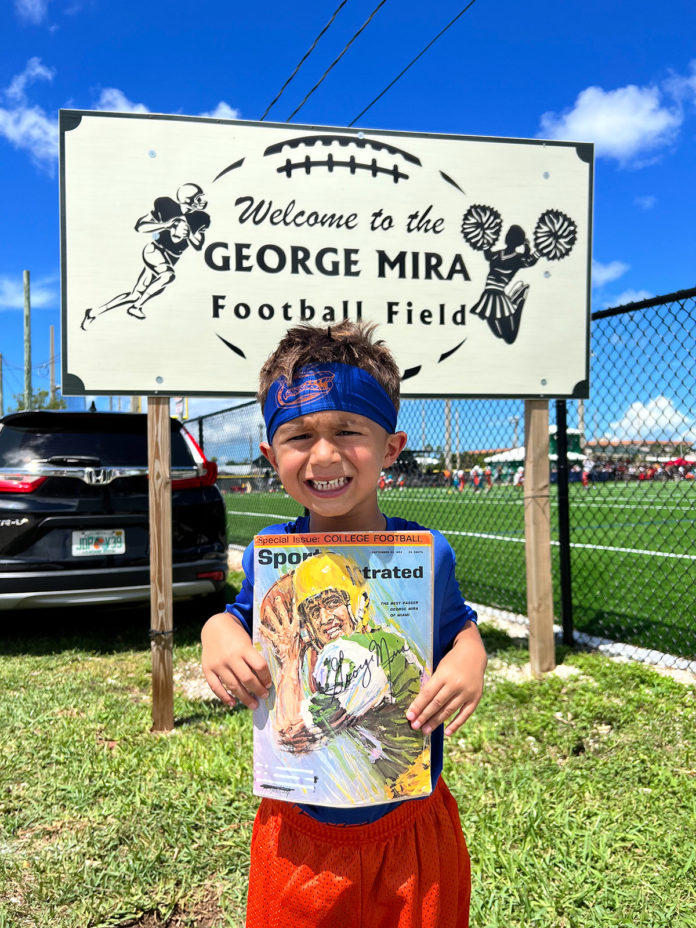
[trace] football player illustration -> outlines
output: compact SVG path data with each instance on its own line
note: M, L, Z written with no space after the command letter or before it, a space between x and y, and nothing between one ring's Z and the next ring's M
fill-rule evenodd
M273 585L264 598L261 609L261 635L269 642L275 661L271 662L276 692L271 720L279 748L296 756L329 747L335 760L331 773L339 789L349 795L372 792L377 799L387 800L430 792L429 747L422 733L411 728L405 713L421 688L423 665L402 635L376 624L365 579L357 564L336 553L323 553L309 557L292 572Z
M464 215L461 228L462 236L472 248L481 252L488 263L489 269L482 295L469 311L485 320L494 335L513 345L519 333L522 313L529 291L529 285L519 281L508 289L508 285L520 269L534 266L542 256L548 260L560 260L570 253L577 238L577 227L574 221L559 210L548 210L539 217L534 230L534 249L531 245L522 227L518 225L511 225L505 235L504 248L494 248L502 228L502 218L495 208L473 204Z
M142 251L143 267L132 289L116 296L97 308L88 308L85 312L81 324L83 331L91 326L99 315L119 307L127 307L128 316L141 320L147 318L143 309L145 303L163 292L175 279L175 266L189 245L198 252L203 248L205 232L210 224L210 217L205 211L207 204L202 188L194 183L186 183L178 188L175 199L166 196L157 198L151 211L138 219L135 225L135 231L149 234L152 238Z

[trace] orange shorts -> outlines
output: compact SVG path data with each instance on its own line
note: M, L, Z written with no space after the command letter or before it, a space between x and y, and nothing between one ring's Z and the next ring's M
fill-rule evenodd
M263 798L257 814L252 837L246 928L468 928L471 885L469 857L455 801L441 777L432 795L428 799L406 801L382 819L368 825L340 826L320 823L291 804Z

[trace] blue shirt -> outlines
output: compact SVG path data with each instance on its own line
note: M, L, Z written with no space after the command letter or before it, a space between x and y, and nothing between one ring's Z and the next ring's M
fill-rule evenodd
M387 517L386 531L431 531L434 544L434 605L433 628L433 667L436 668L443 656L451 647L455 637L470 621L476 622L476 613L463 600L455 575L455 553L440 531L424 529L420 524L397 517ZM332 824L363 824L375 821L397 808L400 802L349 808L338 808L300 804L300 808L316 820ZM248 633L252 636L254 563L252 542L245 550L242 563L245 576L241 590L234 603L227 606L227 610L238 618ZM443 758L444 726L440 725L431 735L431 781L434 789L442 770ZM309 532L309 516L301 516L294 521L268 526L257 534L292 534ZM421 801L415 799L402 801Z

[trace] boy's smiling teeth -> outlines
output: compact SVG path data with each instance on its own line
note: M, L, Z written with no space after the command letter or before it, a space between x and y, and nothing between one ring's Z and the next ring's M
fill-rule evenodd
M341 488L347 483L349 478L344 476L326 480L310 479L309 482L316 490L332 490Z

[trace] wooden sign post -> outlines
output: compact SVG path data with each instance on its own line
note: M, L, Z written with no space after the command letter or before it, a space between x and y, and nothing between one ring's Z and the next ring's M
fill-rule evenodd
M173 634L172 571L172 517L170 468L171 464L171 433L169 397L151 396L148 400L148 430L150 572L151 595L152 705L153 731L170 731L174 728L173 707L173 679L172 656Z
M549 456L549 420L547 400L525 400L525 455L524 490L527 591L527 606L529 621L529 648L532 673L537 675L555 669L555 643L553 627L553 600L550 543Z

